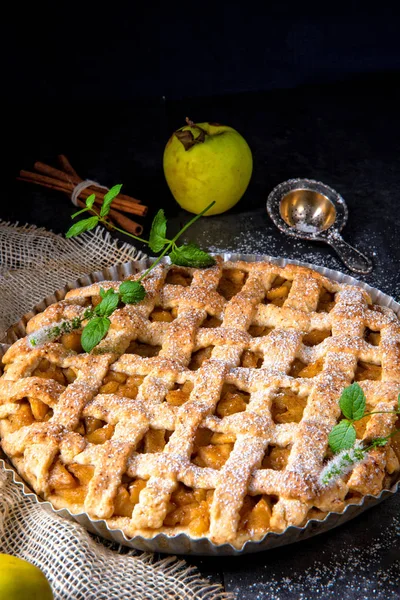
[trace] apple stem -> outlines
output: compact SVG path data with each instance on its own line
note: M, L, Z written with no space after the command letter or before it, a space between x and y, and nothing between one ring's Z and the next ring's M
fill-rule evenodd
M195 128L199 130L204 134L204 136L208 135L206 131L207 130L205 130L195 123L188 117L186 117L185 120L187 124L188 125L193 128Z
M200 143L204 143L205 138L208 134L205 130L197 125L190 119L186 116L186 122L189 127L199 130L199 134L197 138L194 137L192 131L188 130L179 130L174 133L177 138L183 145L186 151L196 144Z

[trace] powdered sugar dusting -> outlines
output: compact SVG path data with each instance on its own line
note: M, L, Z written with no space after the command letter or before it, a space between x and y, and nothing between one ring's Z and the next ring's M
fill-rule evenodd
M276 569L268 565L257 570L255 581L246 585L246 600L309 600L313 598L351 600L397 600L399 596L400 568L400 559L393 560L394 550L398 546L400 538L400 519L396 516L388 527L372 538L364 548L350 547L341 548L340 552L334 553L331 548L319 545L319 559L305 570L294 567L290 577L280 577ZM238 582L234 588L227 588L241 598L243 585ZM383 564L382 568L376 569L376 564ZM386 554L388 566L384 565ZM289 571L286 564L285 573ZM291 557L289 551L289 562Z

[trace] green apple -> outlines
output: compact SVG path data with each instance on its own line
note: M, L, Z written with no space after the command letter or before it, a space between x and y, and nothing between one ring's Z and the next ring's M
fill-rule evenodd
M204 216L208 216L225 212L236 204L243 195L249 183L252 172L252 153L245 139L234 128L216 123L202 123L196 124L186 118L187 125L175 132L169 140L164 151L163 164L166 180L174 197L181 207L193 213L198 214L214 199L215 204Z
M4 554L0 554L0 598L6 600L53 600L53 594L49 583L42 571L31 563L11 555Z

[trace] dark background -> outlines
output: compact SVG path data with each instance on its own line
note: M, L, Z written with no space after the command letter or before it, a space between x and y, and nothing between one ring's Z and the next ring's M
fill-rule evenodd
M174 202L163 177L162 154L167 139L187 115L198 121L219 121L238 129L250 144L254 160L253 178L243 199L226 214L201 220L190 234L204 248L285 256L348 272L330 249L317 244L287 240L274 226L265 213L265 201L273 186L292 177L314 177L332 186L346 198L350 214L344 237L372 257L375 270L363 280L400 299L400 229L399 225L400 181L400 66L399 21L392 3L382 3L370 9L363 2L337 2L331 5L284 2L272 7L251 3L118 3L103 5L83 3L16 4L2 24L3 66L3 152L4 182L0 206L0 219L31 223L62 233L69 227L72 206L62 194L15 181L19 168L31 169L35 159L54 164L58 153L65 153L82 177L91 177L107 185L123 182L125 192L142 199L149 207L149 216L141 220L146 232L156 210L162 206L171 219L170 228L175 230L191 217ZM187 559L204 573L244 600L272 597L277 600L328 598L386 600L399 597L399 499L398 495L333 532L276 551L238 559Z
M400 55L398 40L398 20L394 2L383 2L368 8L367 3L340 0L333 3L288 2L272 3L250 2L148 2L80 3L78 7L73 3L37 3L31 6L14 6L15 17L3 25L8 57L6 94L12 101L93 102L116 100L135 100L138 96L176 98L214 95L297 87L304 84L349 80L354 74L399 71Z

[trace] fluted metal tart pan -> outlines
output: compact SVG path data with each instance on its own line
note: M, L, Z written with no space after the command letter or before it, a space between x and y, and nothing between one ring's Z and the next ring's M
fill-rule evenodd
M120 529L111 529L105 520L94 520L85 513L73 514L67 509L55 509L50 502L42 499L34 493L11 464L4 453L0 449L0 467L12 474L13 480L21 489L23 494L33 499L48 509L65 518L78 522L89 531L117 543L140 550L165 553L219 556L237 555L262 551L300 541L328 531L346 522L398 492L400 481L396 482L390 489L384 489L378 496L370 495L364 496L361 502L347 505L344 511L327 513L323 520L311 519L302 527L290 526L281 533L269 532L259 541L248 541L239 549L228 543L217 545L206 538L195 539L183 533L171 537L160 532L149 539L138 535L128 539ZM89 285L95 282L107 280L120 280L149 266L151 259L143 259L113 266L82 277L47 297L9 329L5 338L0 346L0 353L3 354L8 345L25 336L27 322L36 314L43 311L50 305L63 299L69 290ZM225 261L243 260L248 262L267 261L273 262L283 267L287 264L309 267L337 282L362 287L369 293L374 303L390 308L400 317L400 304L384 293L348 275L323 267L297 261L261 255L226 253L222 255Z

